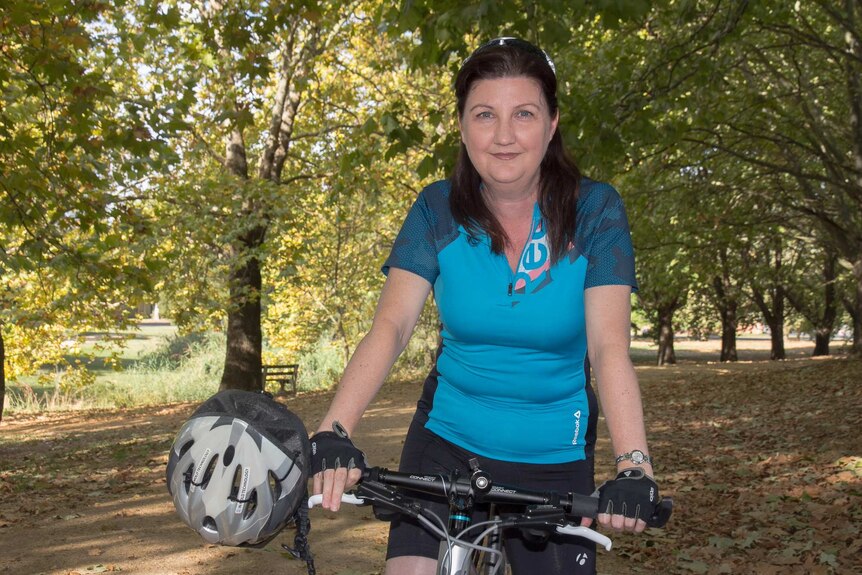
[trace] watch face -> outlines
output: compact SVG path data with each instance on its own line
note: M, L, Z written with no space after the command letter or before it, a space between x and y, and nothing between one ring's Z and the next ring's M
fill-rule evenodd
M640 464L644 462L645 458L643 452L642 452L638 450L634 450L631 454L631 458L632 462L636 464Z

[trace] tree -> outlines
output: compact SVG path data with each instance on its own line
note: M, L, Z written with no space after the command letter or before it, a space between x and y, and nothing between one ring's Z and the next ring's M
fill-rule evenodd
M821 248L815 243L805 239L800 242L803 252L814 252L802 262L806 268L795 276L796 281L790 281L786 294L788 301L798 313L802 315L812 326L815 338L814 356L822 356L829 355L831 338L838 315L839 298L836 285L838 277L838 257L836 252Z
M312 133L317 129L312 120L326 113L336 125L357 127L340 131L328 140L302 143L296 151L329 175L318 186L305 184L298 210L298 220L273 230L273 245L278 250L266 272L267 282L265 323L269 342L295 354L309 351L323 337L340 349L341 363L346 362L356 343L368 329L383 280L380 270L402 221L423 184L442 176L443 166L454 158L457 139L453 97L447 73L411 73L403 67L403 55L413 40L408 37L380 39L374 18L353 21L349 47L318 63L319 90L306 109L299 132ZM425 361L436 345L436 323L429 308L404 355Z
M690 264L691 233L687 228L688 222L679 217L678 207L684 200L685 191L678 183L673 172L659 168L654 171L643 171L629 174L623 179L624 187L631 190L628 195L627 210L631 215L632 237L636 250L639 288L637 302L651 321L651 333L658 345L657 364L661 365L677 363L674 348L674 315L686 304L693 279Z
M145 49L133 58L155 78L149 93L166 106L179 101L168 122L184 135L174 142L183 162L173 172L162 174L139 198L160 222L159 257L174 263L159 285L184 329L221 323L226 314L227 348L222 387L259 389L265 324L269 341L294 349L327 333L336 334L346 354L370 315L368 299L375 290L378 263L367 259L368 253L381 254L386 236L379 236L379 227L403 216L416 185L410 167L428 173L436 167L409 152L425 141L451 148L453 136L438 137L438 126L451 120L432 86L429 101L414 105L424 81L404 68L396 46L412 44L410 37L396 37L380 48L380 2L309 2L292 5L211 3L199 8L180 2L162 3L159 8L137 7L133 20L139 23Z
M150 103L129 97L117 87L135 81L136 71L115 64L113 39L100 33L99 24L118 7L108 2L71 5L67 3L10 1L3 5L0 39L0 80L4 101L0 111L0 282L0 336L5 364L0 376L0 414L5 390L5 377L34 370L43 361L59 357L59 347L50 347L68 327L95 326L115 330L129 320L128 303L135 303L147 289L151 262L144 253L130 248L147 227L139 212L125 201L125 191L154 167L170 159L170 152L161 140L151 138L148 125L156 125Z
M786 287L784 276L786 264L785 260L786 256L782 238L776 234L771 237L769 242L764 242L759 246L752 248L751 243L745 248L742 259L754 303L761 312L770 331L771 347L770 359L777 360L787 359L784 344L784 335ZM770 272L763 282L765 286L760 282L761 278L751 267L753 261L759 262L763 268Z
M862 90L860 80L862 56L859 41L862 25L855 2L848 0L837 5L824 1L790 4L782 2L748 3L726 7L716 1L713 12L734 13L726 19L724 42L709 44L718 71L711 86L712 100L703 92L704 103L698 110L686 139L753 167L760 181L771 185L752 185L752 192L763 196L764 201L779 202L815 223L852 270L857 281L855 309L862 308L862 181L858 173L862 162ZM854 349L860 351L862 325L854 321ZM703 26L698 37L719 37L715 26ZM706 53L691 40L693 63Z
M266 240L274 223L290 219L305 180L320 182L327 175L306 158L294 154L298 136L322 143L337 128L324 113L317 121L317 135L298 135L296 130L302 109L318 92L317 64L324 55L342 49L359 4L299 2L291 6L264 2L244 4L213 2L198 7L179 2L163 3L157 10L143 5L135 16L147 33L148 48L141 61L161 83L153 88L163 101L188 101L188 106L173 112L170 120L185 130L185 137L175 142L184 160L180 169L164 176L144 198L163 223L162 255L179 264L162 284L184 326L226 318L227 346L221 388L261 389L261 377L263 273L270 250ZM189 279L188 269L202 270L204 275Z

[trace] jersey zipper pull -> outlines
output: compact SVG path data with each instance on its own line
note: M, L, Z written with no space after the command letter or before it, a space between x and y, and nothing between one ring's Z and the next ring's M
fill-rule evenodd
M510 282L508 285L508 296L510 296L511 297L513 293L513 284Z

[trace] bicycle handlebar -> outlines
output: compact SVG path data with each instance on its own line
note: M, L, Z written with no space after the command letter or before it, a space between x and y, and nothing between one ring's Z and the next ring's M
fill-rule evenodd
M587 495L572 493L562 495L555 492L538 492L494 483L486 476L477 477L475 473L471 478L460 478L452 479L441 476L422 475L391 471L381 466L367 469L363 477L363 481L369 480L393 486L431 494L447 496L452 494L462 496L472 495L477 502L522 505L547 505L560 508L569 516L595 518L598 513L599 500L597 495ZM657 505L654 513L647 522L648 527L663 527L670 518L672 511L672 498L663 498Z
M612 547L612 541L606 536L587 527L567 524L568 525L553 525L553 529L562 534L584 538L592 541L610 551ZM366 499L358 497L351 493L344 493L341 498L341 502L357 505L365 505L371 502L372 504L380 501L375 499ZM311 508L322 503L322 494L313 495L308 498L308 506ZM547 528L548 526L546 521L541 521Z
M547 506L560 509L568 516L595 518L598 513L598 496L572 493L563 495L553 492L531 491L509 486L493 484L489 476L478 470L469 478L422 475L393 471L380 467L373 467L366 470L358 487L356 496L348 494L343 501L356 504L364 504L369 501L386 504L386 499L398 496L393 490L386 490L387 485L440 496L472 496L476 502L511 504L527 506ZM672 498L663 498L657 505L654 513L647 521L648 527L663 527L671 517L673 505ZM532 519L538 523L548 523L552 517L542 517L540 513L528 514L527 519ZM309 498L309 507L320 503L322 498L319 494Z

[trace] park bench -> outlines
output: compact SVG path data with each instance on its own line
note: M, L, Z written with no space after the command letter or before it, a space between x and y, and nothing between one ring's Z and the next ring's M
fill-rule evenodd
M282 396L288 395L285 386L290 385L294 396L297 392L297 387L298 364L283 364L279 365L262 365L263 385L265 390L268 383L277 383L279 388L275 395Z

